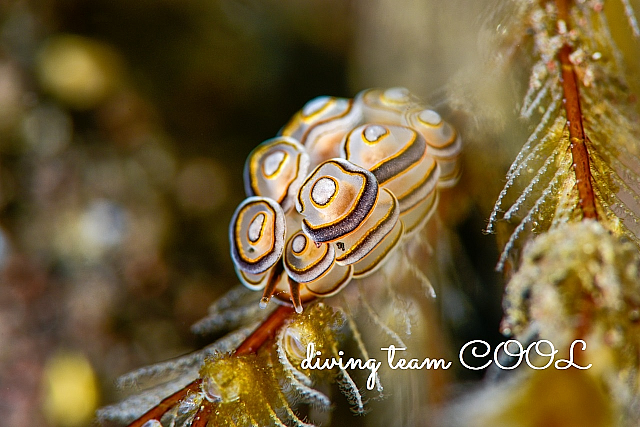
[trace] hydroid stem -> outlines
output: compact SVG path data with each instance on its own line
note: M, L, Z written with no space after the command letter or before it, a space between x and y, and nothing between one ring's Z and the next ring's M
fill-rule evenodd
M565 43L557 54L561 65L561 76L564 95L563 103L565 108L570 139L570 145L573 161L573 165L579 196L579 205L583 213L583 219L597 219L595 200L595 195L593 190L588 149L586 145L586 138L584 130L579 88L574 66L570 59L572 51L571 46ZM557 0L558 14L558 20L564 22L567 33L569 30L569 10L570 0Z
M202 380L198 379L188 384L188 385L162 400L160 403L152 408L140 417L128 425L128 427L142 427L147 422L154 419L158 420L169 410L189 394L189 392L198 392Z
M257 329L242 342L235 352L236 355L250 354L255 352L269 339L273 338L286 319L295 312L291 306L279 306Z

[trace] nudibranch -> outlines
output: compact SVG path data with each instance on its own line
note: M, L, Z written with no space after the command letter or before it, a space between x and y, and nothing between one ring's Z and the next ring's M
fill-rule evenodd
M298 313L302 312L304 303L319 297L328 297L336 294L353 280L368 276L382 266L396 247L422 229L437 207L439 189L454 186L460 175L459 157L462 145L459 133L436 112L428 108L405 88L364 90L353 99L322 96L309 101L282 129L278 136L264 142L251 152L245 164L244 177L247 198L236 209L229 228L232 258L240 281L252 290L264 290L260 305L264 308L273 296L282 304L292 304Z

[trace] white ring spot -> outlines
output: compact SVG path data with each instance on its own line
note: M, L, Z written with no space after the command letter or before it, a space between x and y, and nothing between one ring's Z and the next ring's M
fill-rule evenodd
M206 399L211 402L220 402L222 399L222 393L220 389L216 383L210 377L206 377L201 386L203 392Z
M305 104L302 110L302 116L307 117L319 111L325 107L330 101L331 97L326 96L322 96L313 99Z
M306 349L303 343L302 343L300 331L296 327L288 326L284 334L284 338L285 348L288 354L293 358L297 360L303 360L306 354Z
M436 112L432 110L422 110L424 111L420 112L419 117L420 121L429 125L436 126L442 121L440 115Z
M408 101L410 96L409 90L403 87L395 87L389 89L384 92L384 96L387 100L391 102L395 102L399 103Z
M266 177L270 177L277 172L284 160L285 160L286 154L284 151L278 150L271 153L264 159L263 166L263 172Z
M254 243L259 240L261 235L264 223L266 217L264 213L260 213L252 220L249 226L248 233L248 237L251 242Z
M367 141L371 142L375 142L379 140L381 136L386 135L387 131L383 126L377 125L372 125L365 128L364 132L364 136Z
M318 205L323 206L327 204L335 194L337 189L335 181L333 179L326 177L322 177L316 181L311 191L311 197L314 202Z
M302 234L300 234L295 237L294 238L292 242L292 248L293 252L297 254L302 252L306 246L307 244L307 238Z

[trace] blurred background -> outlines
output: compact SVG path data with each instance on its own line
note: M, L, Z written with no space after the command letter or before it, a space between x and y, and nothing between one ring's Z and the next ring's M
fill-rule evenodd
M228 253L227 228L232 212L243 197L242 168L250 149L277 132L305 102L319 95L351 96L368 87L404 86L442 109L455 122L483 122L449 108L446 87L463 70L482 60L490 50L482 29L493 11L488 2L420 0L90 0L0 0L0 421L7 426L90 426L95 408L118 399L113 380L131 369L183 354L209 342L190 333L189 326L205 314L209 304L237 282ZM504 125L514 120L517 109L508 101L501 110L488 103L483 114L500 136L484 134L462 135L468 146L465 175L458 189L444 194L441 216L461 237L454 249L460 258L462 293L475 303L460 339L499 340L501 284L493 270L497 256L493 237L481 234L507 168L527 130ZM514 89L506 82L494 81L485 91L499 96ZM516 144L499 145L514 138Z

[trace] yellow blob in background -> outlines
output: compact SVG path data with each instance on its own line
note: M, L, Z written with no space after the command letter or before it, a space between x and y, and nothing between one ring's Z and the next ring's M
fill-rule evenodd
M98 395L97 384L93 369L85 356L79 352L58 351L47 361L43 378L44 397L43 412L50 423L57 426L71 427L87 424L93 417L98 401Z

